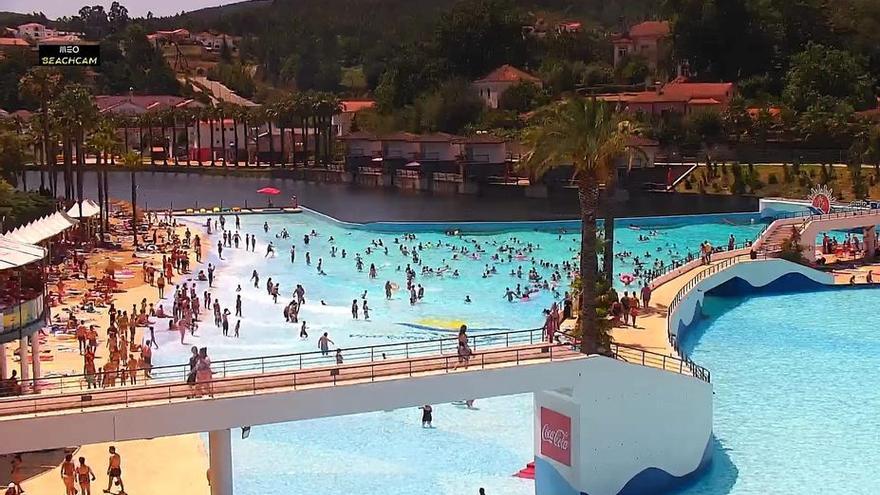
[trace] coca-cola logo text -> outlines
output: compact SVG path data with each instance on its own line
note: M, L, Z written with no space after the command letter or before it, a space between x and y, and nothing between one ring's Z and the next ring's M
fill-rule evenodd
M555 411L541 407L540 414L541 433L540 450L541 454L568 466L571 466L571 418Z

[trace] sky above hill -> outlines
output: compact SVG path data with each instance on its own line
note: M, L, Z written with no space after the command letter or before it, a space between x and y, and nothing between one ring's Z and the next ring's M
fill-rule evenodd
M93 5L102 4L107 10L113 0L0 0L0 10L25 13L38 12L44 12L50 19L68 15L75 15L83 5ZM241 0L122 0L121 2L129 11L129 15L133 17L144 17L149 10L156 16L166 16L176 14L182 11L190 11L202 8L233 3Z

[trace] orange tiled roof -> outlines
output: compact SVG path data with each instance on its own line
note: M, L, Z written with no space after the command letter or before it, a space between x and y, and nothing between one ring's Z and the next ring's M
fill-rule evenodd
M341 102L342 112L346 113L351 112L357 112L366 109L371 108L375 106L375 100L343 100Z
M673 94L682 96L686 96L690 99L705 99L709 98L722 99L728 99L733 89L733 83L685 83L673 82L665 85L661 91L666 94Z
M484 77L476 81L477 83L498 82L518 82L522 81L535 82L540 82L539 78L517 68L507 64L506 64L494 70Z
M645 21L631 27L628 32L630 37L663 37L670 34L670 26L668 21Z
M0 38L0 46L17 46L26 47L30 46L26 41L18 38Z

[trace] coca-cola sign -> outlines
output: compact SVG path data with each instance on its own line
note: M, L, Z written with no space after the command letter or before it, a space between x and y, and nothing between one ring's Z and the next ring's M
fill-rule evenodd
M571 466L571 418L567 416L547 408L541 406L540 415L540 432L541 436L540 449L541 454L550 458L567 466Z

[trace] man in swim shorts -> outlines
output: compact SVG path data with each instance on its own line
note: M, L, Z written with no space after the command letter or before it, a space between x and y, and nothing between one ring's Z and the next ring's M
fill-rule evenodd
M116 480L116 484L120 487L120 495L125 493L123 481L121 477L122 473L121 468L121 456L116 451L115 446L110 446L109 449L110 457L108 463L108 487L104 491L104 493L111 493L110 490L113 484L113 481Z

